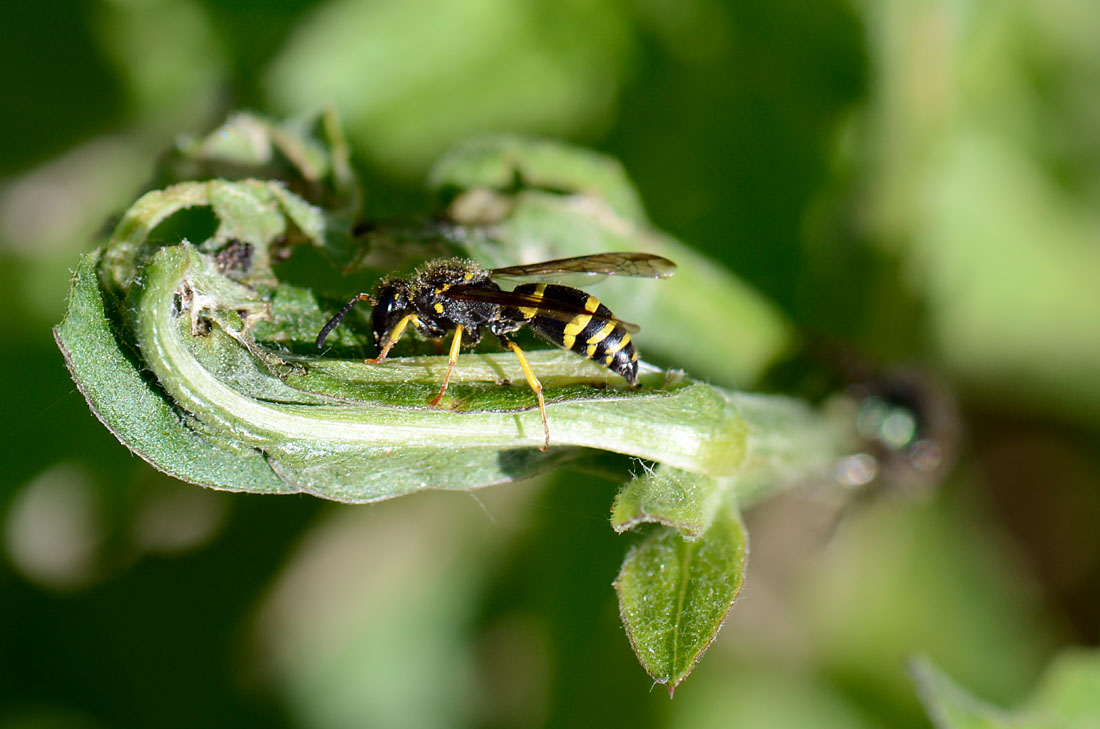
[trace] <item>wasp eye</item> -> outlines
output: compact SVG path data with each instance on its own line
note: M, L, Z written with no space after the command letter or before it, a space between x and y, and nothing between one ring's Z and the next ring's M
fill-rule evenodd
M377 295L377 302L373 309L372 316L372 328L376 341L381 341L404 315L408 307L408 298L405 289L398 284L402 282L393 282L380 288Z

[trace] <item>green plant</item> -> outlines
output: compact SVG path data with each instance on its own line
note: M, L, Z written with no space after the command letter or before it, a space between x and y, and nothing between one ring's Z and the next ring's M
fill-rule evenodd
M611 280L600 296L631 298L627 316L645 325L641 352L724 382L749 383L788 345L789 331L780 316L731 276L648 224L637 196L619 166L603 157L554 143L499 137L474 142L443 157L429 178L439 206L418 220L360 226L360 194L338 124L329 113L281 124L239 113L209 137L181 142L159 171L160 188L145 194L123 215L106 244L83 258L74 276L67 315L54 333L74 378L98 418L131 450L176 478L210 487L264 493L308 493L345 502L370 502L429 488L465 490L527 478L547 469L577 468L627 480L612 507L612 526L621 532L643 527L648 534L629 552L616 582L623 620L640 663L672 692L714 639L743 582L748 545L740 509L790 484L827 473L849 445L848 429L794 399L733 391L691 378L682 371L643 364L640 390L623 389L612 373L565 351L534 351L529 359L544 384L553 447L544 454L536 404L510 354L480 353L460 358L444 408L427 407L445 368L444 356L410 356L375 367L361 362L367 339L362 327L342 326L332 341L337 358L313 349L314 337L338 301L380 274L444 255L461 255L491 265L612 250L651 250L681 263L679 275L661 284ZM334 296L315 295L338 279L334 267L344 278Z
M924 706L938 729L1015 729L1048 727L1070 729L1096 727L1100 713L1100 658L1095 651L1066 650L1048 667L1039 684L1029 697L1012 710L1004 710L977 699L956 684L927 659L915 659L911 665L911 672Z

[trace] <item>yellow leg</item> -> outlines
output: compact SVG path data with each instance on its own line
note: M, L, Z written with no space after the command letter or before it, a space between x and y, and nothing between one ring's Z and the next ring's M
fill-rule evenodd
M394 345L400 338L409 323L417 324L418 319L416 314L409 314L402 318L394 328L388 337L381 351L377 357L365 360L367 364L377 364L385 360L389 352Z
M507 346L516 354L526 379L530 387L536 395L538 400L539 410L544 428L545 438L544 444L539 450L546 451L549 446L550 437L546 413L545 402L542 391L542 385L532 370L526 357L522 350L515 343L508 341Z
M433 407L437 406L443 397L447 389L457 357L460 351L462 338L464 327L459 323L456 327L455 334L450 349L447 370L440 391L436 396L429 404Z

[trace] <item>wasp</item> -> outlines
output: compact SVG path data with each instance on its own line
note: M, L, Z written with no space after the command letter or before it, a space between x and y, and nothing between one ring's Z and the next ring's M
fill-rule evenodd
M536 396L545 434L544 451L549 447L549 431L542 388L522 349L507 336L526 326L551 343L577 353L622 376L632 387L637 384L638 354L630 338L640 328L616 318L608 307L582 290L554 282L574 273L590 276L615 275L665 279L673 274L677 265L662 256L634 252L616 252L568 258L487 270L471 260L457 258L434 261L416 270L410 278L388 277L378 283L374 294L357 293L318 333L316 344L320 350L327 336L356 305L364 301L372 307L371 328L379 353L365 363L380 364L410 326L424 338L441 340L453 331L447 367L440 390L429 404L437 407L446 392L461 346L478 344L485 329L515 354L528 384ZM510 290L503 290L498 279L526 280Z

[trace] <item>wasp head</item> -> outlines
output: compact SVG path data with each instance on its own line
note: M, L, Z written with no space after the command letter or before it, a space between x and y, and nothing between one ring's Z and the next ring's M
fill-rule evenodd
M408 281L397 279L381 283L376 294L376 299L372 312L372 331L377 344L385 341L394 328L403 317L412 312L413 308L410 298L410 286Z

